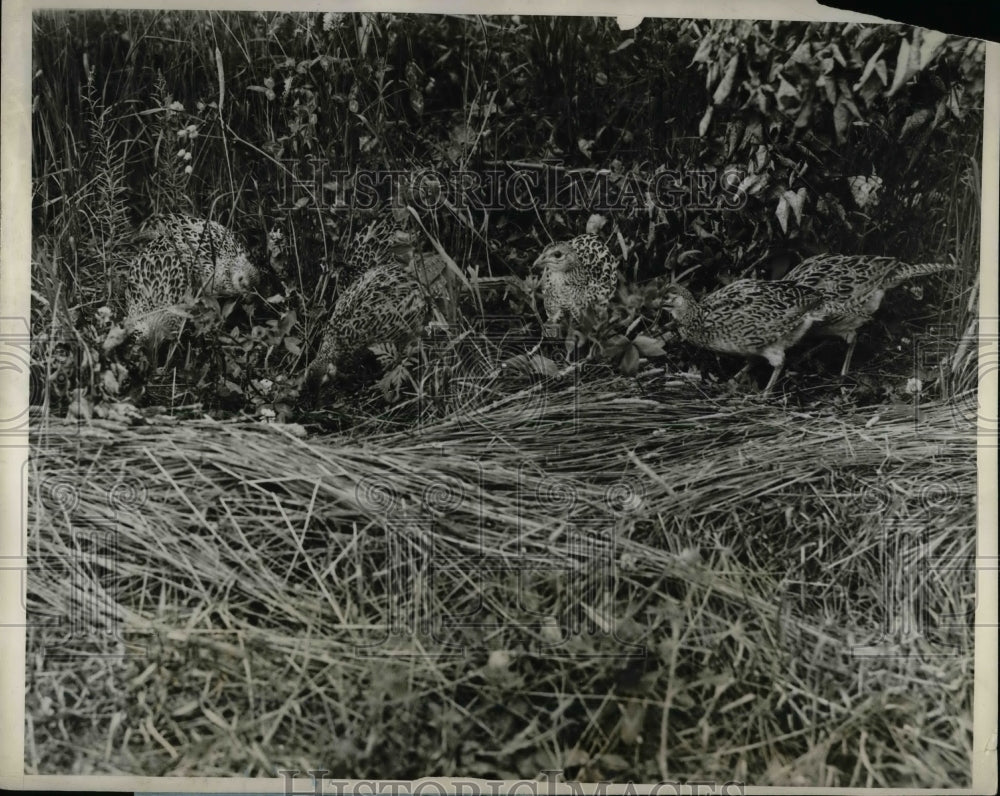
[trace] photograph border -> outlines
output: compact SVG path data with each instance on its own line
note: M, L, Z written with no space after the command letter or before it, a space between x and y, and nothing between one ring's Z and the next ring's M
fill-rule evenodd
M27 790L96 789L174 792L282 792L286 782L277 777L256 779L193 777L35 776L24 775L24 718L26 546L28 369L18 367L8 359L0 362L0 466L2 533L0 537L0 601L3 654L0 683L4 703L0 715L0 786ZM24 337L30 310L31 184L31 11L48 8L136 8L135 2L57 3L7 0L3 5L2 138L0 216L0 338ZM972 786L955 793L982 793L997 789L997 504L997 462L996 429L980 422L977 451L979 500L977 545L974 746ZM986 43L986 78L983 138L980 329L980 405L985 412L995 412L998 351L998 187L1000 183L1000 43ZM738 7L740 18L886 22L879 18L801 2L755 2L753 6L717 0L702 0L698 3L630 0L617 17L626 29L646 16L711 18L730 17ZM336 11L388 11L402 13L567 14L566 4L550 2L492 4L473 0L438 2L399 0L395 2L338 3ZM274 3L230 3L162 2L156 8L252 10L273 9ZM746 786L747 793L844 792L840 789ZM577 0L570 14L608 16L608 5L588 0ZM537 783L541 792L593 793L598 786ZM282 9L308 11L330 10L334 5L287 0ZM604 793L648 792L652 785L604 785ZM354 781L334 792L372 792L370 782ZM478 779L470 779L432 780L453 791L456 783L485 783ZM297 778L294 789L312 792L311 779ZM921 792L907 789L891 789L894 793Z

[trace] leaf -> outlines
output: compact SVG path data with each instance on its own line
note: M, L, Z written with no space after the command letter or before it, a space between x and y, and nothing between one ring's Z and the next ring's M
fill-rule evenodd
M128 336L124 328L120 326L116 325L111 328L102 344L102 350L106 353L108 353L124 343Z
M714 108L715 107L709 105L699 124L699 137L704 137L706 134L710 125Z
M629 38L620 44L612 51L613 53L620 52L626 49L631 46L635 43L635 38Z
M892 86L886 96L891 97L914 76L931 64L947 39L947 35L936 31L915 30L912 44L904 39L900 47Z
M922 38L919 51L919 69L923 69L930 65L947 39L947 35L938 31L930 30L919 31Z
M728 97L732 90L739 60L739 53L732 55L729 61L722 79L716 89L713 95L713 105L720 105Z
M290 310L281 316L277 328L281 334L287 334L295 325L297 321L297 315L295 310Z
M802 215L807 194L805 187L801 187L794 193L789 192L788 202L795 215L796 222L801 224Z
M882 43L874 54L869 58L859 79L854 85L854 90L857 91L863 86L871 75L876 72L876 67L885 48L885 43ZM883 73L881 76L885 82L884 66L884 62L882 62L883 66Z
M956 119L962 120L964 116L964 111L961 104L961 99L964 88L960 85L956 85L950 90L946 100L948 108Z
M841 100L834 108L833 116L834 120L834 125L838 141L841 145L846 142L847 134L847 130L849 126L851 114L845 103Z
M801 129L807 126L811 120L814 106L812 101L805 101L801 107L794 123L795 128Z
M726 156L730 158L735 151L741 139L744 127L743 122L737 119L729 122L726 127Z
M766 167L770 162L770 156L768 148L765 144L761 144L757 149L754 156L754 162L757 172L763 172Z
M788 202L786 198L787 192L779 199L779 202L775 212L782 230L786 235L788 230L789 206Z
M876 73L884 85L888 84L887 66L884 60L879 60L876 66Z
M743 195L752 196L761 192L768 184L767 174L756 174L754 175L749 175L742 180L738 188L737 193Z
M559 374L559 369L556 363L551 359L536 353L531 359L531 367L535 372L545 376L555 376Z
M776 91L775 96L781 107L787 107L792 104L792 101L799 99L799 92L797 88L786 80L783 76L779 76L779 85Z
M218 107L221 114L224 105L225 97L225 76L221 51L217 45L215 51L215 57L218 85Z
M285 349L295 356L301 355L302 349L299 339L295 337L287 337L282 338Z
M904 143L910 140L928 124L932 118L930 109L922 108L912 114L905 120L898 137L899 142Z
M808 64L812 62L814 57L811 46L808 41L802 41L796 48L789 59L789 63Z
M763 141L764 137L762 124L760 118L756 118L746 126L740 146L742 148L748 147L759 144Z
M910 50L910 42L903 39L897 57L896 67L892 85L887 96L892 97L896 92L915 72L909 72Z
M655 339L644 335L638 335L633 342L635 347L643 356L647 357L662 356L666 353L661 341Z
M615 334L603 343L604 350L608 357L613 360L624 353L626 347L630 345L630 342L626 336L621 334Z
M104 390L111 395L115 395L118 393L120 386L118 381L114 374L109 370L105 370L102 375L102 381Z
M604 216L599 214L592 214L588 219L586 226L586 234L597 234L606 224L608 219Z
M599 759L601 764L607 769L611 771L629 771L632 765L620 755L610 753L602 755Z
M640 359L639 352L635 346L631 344L626 350L619 364L619 371L625 375L632 376L637 372Z
M828 102L832 105L836 104L838 96L837 91L837 87L835 81L831 79L823 78L821 84L824 89Z
M716 41L714 37L706 34L702 39L695 54L692 59L691 64L700 63L707 63L709 60L709 56L712 48Z
M855 103L851 92L845 80L840 80L838 85L840 100L855 118L859 121L863 121L863 118Z

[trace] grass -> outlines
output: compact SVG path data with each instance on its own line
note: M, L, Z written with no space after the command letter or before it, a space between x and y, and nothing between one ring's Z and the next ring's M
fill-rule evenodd
M28 516L30 552L26 772L273 777L277 768L327 769L333 777L460 775L514 779L557 768L575 780L696 778L776 785L943 787L968 784L971 749L977 303L982 53L957 41L891 98L880 85L855 97L866 123L836 132L842 98L816 88L827 57L799 59L800 75L772 68L772 53L845 51L835 85L861 85L860 63L897 51L910 32L894 27L738 23L756 36L731 38L727 22L646 20L636 33L619 31L611 19L89 11L34 16L32 426ZM654 366L634 355L628 379L606 360L536 373L511 359L537 342L538 298L504 286L537 282L527 271L542 242L580 233L594 207L406 208L419 252L456 263L438 326L375 384L350 384L313 415L301 412L297 383L327 319L351 236L373 219L322 205L324 185L280 189L309 171L315 155L327 171L500 169L533 173L554 156L563 174L629 176L646 188L665 168L689 176L711 164L750 163L755 186L737 213L699 205L653 212L641 203L610 214L605 229L629 282L611 305L613 333L633 329L653 343L666 330L658 290L674 278L707 292L727 273L767 274L773 265L821 251L889 253L911 260L953 257L959 269L926 282L924 303L898 290L863 331L850 380L836 381L843 344L793 349L776 398L762 402L716 384L735 361L671 344ZM176 369L142 380L127 348L110 346L137 223L159 211L191 211L224 222L261 249L268 230L285 233L278 309L260 302L193 313L190 334L171 348ZM951 105L921 139L936 154L911 171L916 148L899 137L919 111L935 118L938 77L969 79L965 104ZM887 186L880 205L852 206L843 178L875 171ZM774 213L778 187L807 192L804 210L787 229ZM770 107L791 79L814 116ZM137 383L167 411L125 412ZM713 73L725 61L748 73L728 79ZM306 424L245 422L249 413ZM734 40L756 49L729 61ZM697 136L709 106L717 118ZM640 349L617 334L622 353Z
M629 395L622 379L548 392L543 403L513 400L482 415L352 442L342 437L304 438L284 427L198 421L163 427L81 427L55 421L36 430L32 457L33 620L62 615L104 622L78 595L82 584L102 588L117 634L77 642L132 652L134 657L57 661L38 643L29 678L29 771L54 772L68 755L90 772L269 776L279 767L327 768L334 777L454 775L519 778L557 767L576 779L742 778L755 784L941 787L967 781L971 738L972 558L975 538L974 431L952 407L848 413L800 412L747 403L704 406L683 383L668 383L655 398ZM75 712L69 693L91 700ZM114 547L99 548L105 525Z

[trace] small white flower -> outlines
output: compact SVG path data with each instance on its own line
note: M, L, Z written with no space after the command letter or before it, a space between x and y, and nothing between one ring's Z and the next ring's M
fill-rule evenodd
M185 167L184 172L185 174L189 175L193 173L193 166L189 165Z
M883 181L880 177L873 175L869 177L859 175L848 178L848 183L855 203L861 210L869 206L876 207L880 201L879 193L883 185Z
M911 395L922 392L922 381L918 378L912 377L908 379L905 389L906 393Z
M174 101L170 106L170 110L181 112L185 111L182 103L178 101Z
M190 151L186 151L184 155L184 160L189 162L192 158L192 154Z
M607 218L599 214L592 214L589 218L586 225L586 232L589 234L596 234L607 224Z
M508 668L511 662L511 656L506 650L495 650L490 653L487 665L489 669L498 670L504 670Z

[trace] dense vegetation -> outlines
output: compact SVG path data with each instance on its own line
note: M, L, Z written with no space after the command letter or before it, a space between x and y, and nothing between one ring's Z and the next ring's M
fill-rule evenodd
M895 27L774 22L645 20L635 31L620 31L612 19L587 18L268 14L107 11L36 15L33 131L36 339L48 346L71 343L71 362L37 376L36 400L56 398L62 411L78 387L91 402L129 392L118 350L102 349L110 323L119 319L121 275L129 260L132 225L156 212L187 210L222 220L254 242L262 263L268 229L285 229L289 256L273 291L283 301L259 306L251 324L235 325L227 307L201 307L192 324L201 348L173 354L170 364L197 385L193 397L232 408L289 401L335 295L336 274L353 230L391 206L418 228L421 248L446 252L472 277L515 275L528 287L497 301L456 297L451 338L483 328L496 332L483 313L533 319L531 262L545 242L582 233L595 212L629 282L605 336L607 360L632 373L640 355L660 354L659 345L629 346L621 333L633 328L656 337L666 325L658 310L657 284L680 277L701 291L739 275L779 276L804 255L817 252L889 254L913 261L955 258L964 266L947 291L934 288L923 306L901 292L887 309L869 350L881 355L933 322L953 339L969 328L976 257L983 52L980 43ZM495 364L503 356L483 341L478 353ZM367 191L374 171L386 180Z
M148 11L44 12L34 16L32 354L33 447L29 473L27 772L274 776L278 768L327 769L332 777L534 777L547 768L578 780L694 778L778 785L941 787L968 784L971 747L979 207L983 45L914 29L855 24L647 19L625 32L611 19ZM843 346L797 347L776 397L746 402L746 386L720 387L734 363L671 341L660 288L675 279L700 294L742 275L777 279L808 253L886 253L911 262L954 261L956 270L894 293L863 332L850 377L837 378ZM304 401L300 385L349 258L352 234L390 211L428 253L447 255L461 271L437 324L388 371L365 361L315 407ZM117 328L137 225L155 213L183 211L215 219L239 232L273 273L253 301L193 301L187 330L157 371ZM530 265L545 243L595 229L621 259L624 285L588 359L569 368L561 339L532 364L515 356L539 340L540 306ZM268 232L278 229L286 248L269 259ZM167 404L139 419L132 404ZM396 182L367 186L376 171Z

